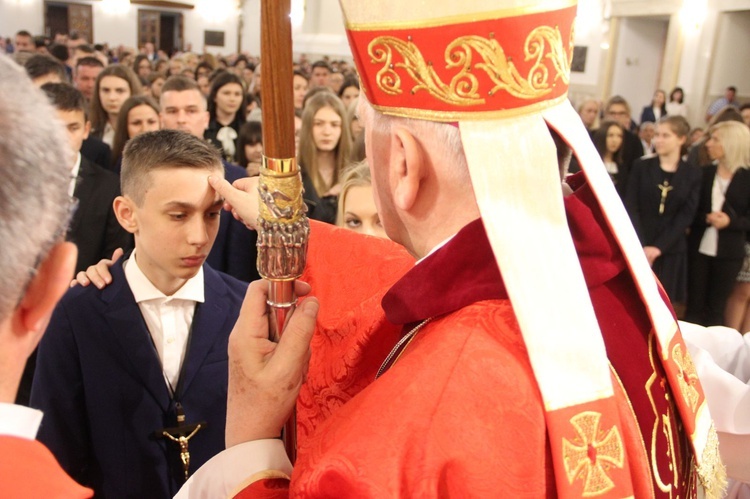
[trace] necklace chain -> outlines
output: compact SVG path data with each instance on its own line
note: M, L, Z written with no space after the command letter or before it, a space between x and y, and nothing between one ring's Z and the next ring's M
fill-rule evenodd
M395 363L400 355L414 338L419 331L428 323L433 320L433 316L424 320L410 331L398 341L381 365L375 377L376 380Z

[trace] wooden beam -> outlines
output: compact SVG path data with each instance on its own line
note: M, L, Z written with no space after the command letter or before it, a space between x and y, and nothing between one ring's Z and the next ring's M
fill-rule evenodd
M191 10L196 7L192 4L169 0L130 0L130 3L133 4L142 5L150 7L173 8Z

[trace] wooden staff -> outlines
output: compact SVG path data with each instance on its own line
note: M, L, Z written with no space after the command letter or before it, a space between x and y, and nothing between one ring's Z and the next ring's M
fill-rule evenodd
M261 0L261 21L262 113L264 154L259 183L260 205L257 264L260 275L269 281L269 307L272 339L278 341L296 304L294 281L301 276L305 265L309 226L302 194L302 182L295 156L292 51L290 0ZM296 456L296 410L284 427L284 441L290 460L294 463Z

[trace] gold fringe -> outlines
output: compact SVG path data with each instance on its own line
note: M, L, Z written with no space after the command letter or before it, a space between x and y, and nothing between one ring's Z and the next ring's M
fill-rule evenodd
M710 427L705 448L701 457L700 462L696 469L700 483L704 490L706 499L721 499L724 495L727 484L727 480L726 469L721 459L719 452L719 442L717 433L712 422Z

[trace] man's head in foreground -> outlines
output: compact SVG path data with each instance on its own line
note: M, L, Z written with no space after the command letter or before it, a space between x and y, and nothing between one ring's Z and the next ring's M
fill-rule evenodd
M4 56L0 56L0 75L5 91L0 93L0 126L5 131L0 136L0 235L4 243L0 246L0 289L0 402L13 403L26 360L39 342L57 302L66 290L76 262L76 247L63 239L70 213L70 200L67 193L69 184L68 143L59 122L49 117L56 115L43 95L16 64Z
M223 177L223 169L218 151L206 141L177 130L161 130L140 135L130 140L123 153L121 180L122 195L115 199L114 210L120 224L135 237L136 259L141 270L154 285L166 295L171 295L198 272L210 251L218 231L222 200L208 183L208 175Z

